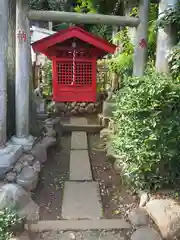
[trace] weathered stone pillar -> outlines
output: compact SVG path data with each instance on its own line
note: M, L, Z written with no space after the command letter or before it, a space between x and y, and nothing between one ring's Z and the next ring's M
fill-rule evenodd
M22 152L22 148L18 146L14 146L10 143L6 143L7 117L7 60L8 38L8 13L9 1L5 0L0 0L0 21L1 25L0 30L0 178L4 176L4 174L19 157L20 156Z
M8 58L7 62L8 66L7 83L7 138L10 138L15 132L15 121L12 121L12 119L15 119L15 71L15 50L16 44L15 40L16 34L15 35L16 29L16 1L12 0L8 0L9 2L9 6L8 25L8 55L7 53Z
M171 48L172 48L173 44L173 35L171 30L171 26L166 26L168 27L158 29L157 40L156 59L156 70L159 72L168 72L168 53ZM159 17L160 19L163 15L163 13L164 11L170 9L168 8L173 8L178 1L179 0L161 0L159 4Z
M6 143L6 127L7 105L7 58L8 38L8 1L6 0L0 0L0 20L1 24L0 33L0 148L4 148L4 147Z
M12 142L15 144L22 145L26 149L31 149L34 142L34 138L29 135L29 102L30 70L31 72L29 61L30 63L31 53L29 50L30 46L30 28L29 21L27 17L28 5L28 0L17 0L16 3L16 75L15 92L16 114L16 136L12 137Z
M134 76L143 76L146 63L147 55L147 50L148 32L148 21L149 5L149 1L147 0L140 0L139 9L140 24L139 25L137 28L136 38L135 43L134 56L133 75Z

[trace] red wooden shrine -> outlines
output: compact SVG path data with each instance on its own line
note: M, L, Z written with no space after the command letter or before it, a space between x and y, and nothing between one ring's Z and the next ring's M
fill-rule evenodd
M93 35L86 31L80 28L76 27L71 27L69 28L58 32L52 35L42 39L32 44L33 50L36 52L42 53L52 60L53 101L58 102L96 102L96 62L98 58L101 58L108 53L114 53L116 46L108 42L103 39Z

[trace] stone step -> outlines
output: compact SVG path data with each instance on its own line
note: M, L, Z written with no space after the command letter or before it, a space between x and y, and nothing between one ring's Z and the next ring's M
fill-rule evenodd
M83 125L85 126L77 125L73 125L66 123L61 125L63 126L63 132L67 132L68 134L68 132L79 131L84 131L88 133L99 133L104 127L97 124L96 126L96 124L92 125Z
M87 135L86 132L78 132L74 131L73 133L72 131L71 144L71 149L74 150L84 150L88 149Z
M133 227L124 219L103 219L99 220L95 219L97 220L67 220L45 221L39 221L35 223L30 224L30 223L25 225L26 230L28 230L34 232L57 231L73 231L83 230L81 231L90 230L116 230L129 229Z
M92 180L92 176L90 163L89 158L88 150L71 150L70 155L70 180L79 181L88 180Z
M81 126L89 124L88 123L87 118L83 117L71 117L70 120L70 124L75 125L81 125Z
M68 181L70 182L65 182L62 209L62 218L65 219L98 219L102 218L103 213L102 208L102 206L100 202L100 196L98 183L94 182L74 182Z
M66 132L78 131L82 131L91 133L92 132L99 132L101 131L103 127L98 124L88 124L87 119L88 118L82 117L71 117L69 123L65 122L63 123L62 121L61 123L63 127L63 131Z

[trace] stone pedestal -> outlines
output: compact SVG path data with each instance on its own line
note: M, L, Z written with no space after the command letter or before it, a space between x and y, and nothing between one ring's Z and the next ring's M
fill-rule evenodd
M39 99L36 101L37 107L37 113L40 114L44 114L45 112L45 100L43 99Z
M7 144L4 148L0 149L0 179L4 179L5 174L12 166L18 159L22 154L23 152L23 148L21 146L17 146L10 144L12 143L7 143Z
M46 103L45 99L43 99L37 96L35 96L36 107L36 111L38 119L46 119L48 115L46 112Z
M29 135L28 137L21 138L14 136L11 138L11 141L13 145L18 145L16 146L20 145L18 146L23 146L24 150L26 151L31 150L35 141L35 138L33 136Z

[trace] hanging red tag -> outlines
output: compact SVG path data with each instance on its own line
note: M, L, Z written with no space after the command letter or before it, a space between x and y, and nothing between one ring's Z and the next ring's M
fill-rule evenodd
M19 30L17 34L17 39L18 37L19 42L23 42L27 41L27 37L26 33L22 30Z
M141 39L139 43L139 46L142 48L146 48L147 47L147 43L145 39Z

